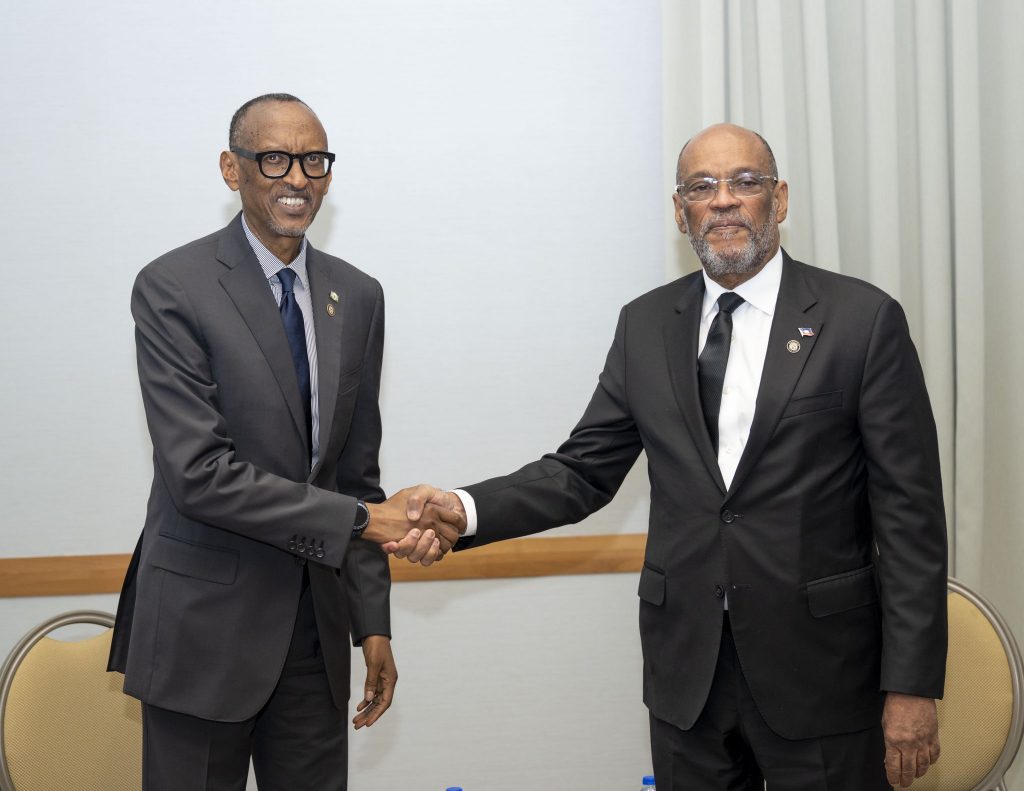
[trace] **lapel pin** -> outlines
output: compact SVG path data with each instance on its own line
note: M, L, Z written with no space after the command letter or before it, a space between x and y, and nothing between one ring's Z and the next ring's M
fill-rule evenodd
M331 291L329 297L330 295L330 299L334 302L338 302L339 301L339 297L336 291Z
M801 337L814 337L815 334L813 329L809 327L800 327L799 330Z
M333 317L335 315L336 311L334 304L328 303L326 307L327 312L329 316Z
M794 354L800 351L801 345L798 340L793 339L788 341L786 345L787 351Z

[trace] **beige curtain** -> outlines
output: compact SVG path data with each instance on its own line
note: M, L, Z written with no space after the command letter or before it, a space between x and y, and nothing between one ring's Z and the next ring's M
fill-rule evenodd
M1024 533L1014 498L1024 483L1024 464L1018 449L1024 442L1024 414L1018 403L1024 388L1024 326L1017 316L1024 285L1015 232L1022 224L1016 187L1024 187L1024 48L1018 41L1024 25L1024 3L1007 0L664 0L664 135L667 273L670 278L695 268L696 261L674 227L667 202L676 153L691 133L713 122L730 121L759 130L772 145L790 189L790 212L783 229L783 244L797 258L870 281L897 297L906 309L926 373L939 432L953 573L991 598L1024 640Z

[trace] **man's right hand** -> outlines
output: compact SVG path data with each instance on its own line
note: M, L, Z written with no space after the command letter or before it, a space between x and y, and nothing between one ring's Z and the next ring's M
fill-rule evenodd
M466 514L461 499L453 492L441 490L429 485L423 484L403 491L407 494L406 505L406 517L413 522L422 521L427 515L436 510L458 519L460 523L459 531L460 535L466 530ZM440 559L452 548L441 541L438 554L425 533L419 536L415 535L415 531L410 531L404 538L383 544L382 548L386 553L427 565Z
M400 490L382 504L366 503L371 518L362 538L381 545L390 546L414 547L398 556L427 565L441 558L455 543L466 528L466 519L460 505L458 509L444 507L443 491L424 485ZM430 502L435 498L439 499L440 505Z

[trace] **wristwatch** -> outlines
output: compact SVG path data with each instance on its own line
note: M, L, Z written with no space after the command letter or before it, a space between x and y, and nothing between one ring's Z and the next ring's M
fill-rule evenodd
M370 519L370 514L368 508L363 500L357 500L356 505L356 509L352 534L354 538L360 537L368 526Z

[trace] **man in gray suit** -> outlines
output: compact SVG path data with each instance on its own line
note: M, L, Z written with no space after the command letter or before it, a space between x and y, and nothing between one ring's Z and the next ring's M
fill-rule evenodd
M269 94L245 103L232 118L228 149L219 156L223 180L241 196L242 211L222 230L172 251L142 269L132 295L141 389L154 452L154 475L145 525L123 586L109 667L125 673L124 692L143 700L143 787L148 790L243 789L251 756L261 789L346 789L347 782L346 713L350 672L349 634L362 649L367 667L365 690L354 720L355 728L372 725L390 705L397 675L390 645L388 562L379 544L413 535L425 542L427 563L457 539L462 517L435 509L415 526L405 518L405 491L384 502L377 463L382 430L378 403L384 331L384 305L380 283L345 262L314 249L304 237L328 190L333 159L322 124L308 106L289 94Z

